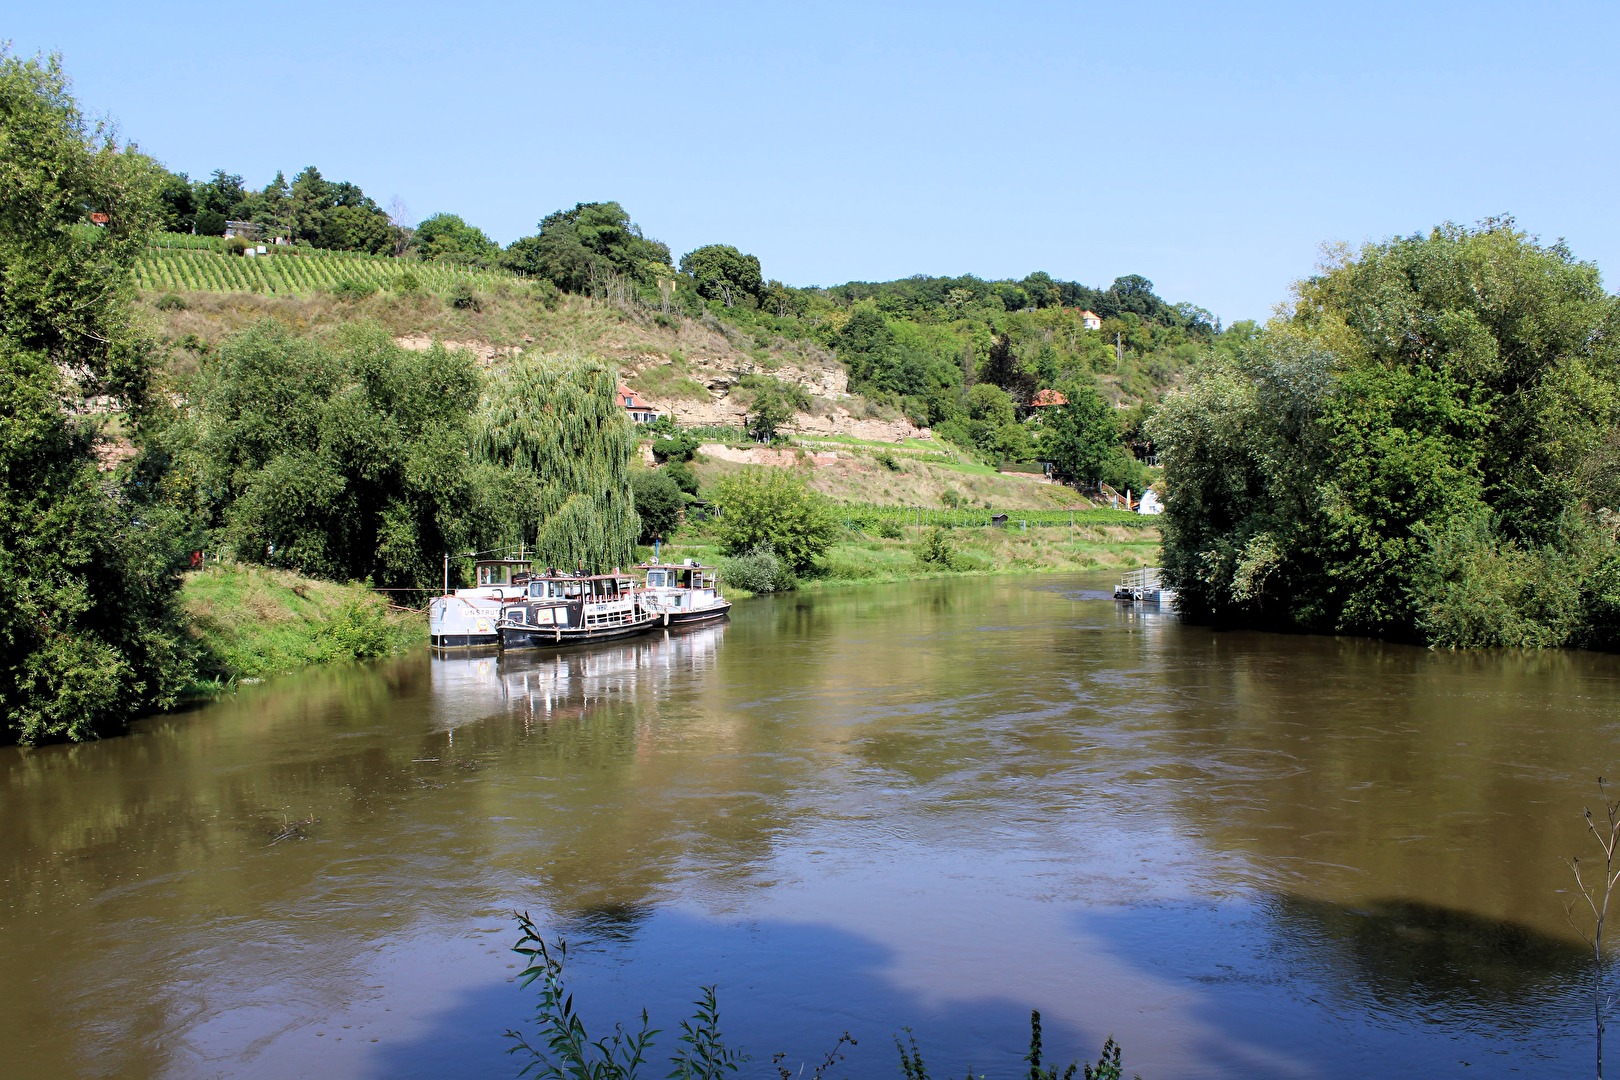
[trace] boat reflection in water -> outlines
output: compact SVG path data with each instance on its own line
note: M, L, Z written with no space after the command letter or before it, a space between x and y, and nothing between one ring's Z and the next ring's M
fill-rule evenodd
M464 658L435 656L431 662L432 695L437 729L448 730L497 715L518 714L528 724L582 716L605 703L634 701L641 695L659 693L677 673L712 670L727 626L723 621L689 628L660 629L649 635L570 650L522 651Z

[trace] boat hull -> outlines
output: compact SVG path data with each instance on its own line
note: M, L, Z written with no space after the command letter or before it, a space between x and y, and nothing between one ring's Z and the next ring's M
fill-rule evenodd
M557 625L549 626L535 626L502 622L498 627L499 643L503 649L560 648L600 641L619 639L641 635L665 625L662 617L648 614L633 620L608 626L574 627Z
M721 601L711 607L687 610L673 610L668 613L668 625L672 627L697 625L726 619L732 606L730 601Z
M430 647L437 649L492 647L498 644L498 625L501 614L500 601L484 599L477 601L451 596L433 598L429 606Z

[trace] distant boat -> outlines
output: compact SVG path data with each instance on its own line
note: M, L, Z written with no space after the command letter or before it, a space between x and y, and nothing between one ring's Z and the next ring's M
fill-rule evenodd
M1161 579L1162 568L1149 567L1126 573L1114 592L1114 599L1124 602L1159 605L1173 605L1177 596L1176 590L1165 585Z
M558 574L554 572L530 577L525 597L504 609L496 628L502 649L556 647L635 636L668 624L665 616L645 608L633 577L625 574L581 575Z
M718 577L713 568L699 565L692 559L679 564L647 564L642 567L645 577L645 589L639 594L642 605L650 611L667 616L667 626L682 626L721 620L727 617L732 605L719 594Z
M437 649L495 646L498 642L497 626L504 609L527 596L530 561L522 559L479 560L475 564L475 586L447 592L429 603L430 647Z

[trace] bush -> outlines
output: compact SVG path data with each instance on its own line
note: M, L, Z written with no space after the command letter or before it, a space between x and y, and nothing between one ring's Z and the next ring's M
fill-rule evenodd
M701 443L697 437L689 433L676 431L671 434L655 436L652 443L653 455L661 462L671 460L685 462L692 459Z
M395 292L406 293L418 291L421 287L421 282L415 275L407 272L397 276L391 284Z
M925 567L942 569L955 572L963 568L961 557L957 552L945 528L935 526L919 540L916 551L917 558Z
M553 310L560 304L563 293L554 283L547 279L541 278L534 281L532 287L534 295L545 310Z
M244 256L250 245L244 237L234 236L226 239L224 246L225 253L229 255Z
M696 497L699 491L699 482L696 476L685 462L680 460L671 460L662 470L685 495Z
M395 636L387 621L383 605L356 602L348 605L317 632L317 655L320 662L373 659L391 656L395 650Z
M786 469L757 467L742 470L718 483L713 496L721 511L715 530L728 554L736 555L767 544L785 563L792 573L804 573L831 544L837 529L836 520L825 497L810 491L802 477Z
M336 283L331 290L331 295L344 300L361 300L377 292L377 285L352 279L346 279Z
M900 539L904 535L902 527L895 521L891 519L884 519L877 524L875 532L878 536L885 539Z
M737 556L720 560L720 575L728 585L757 594L762 594L792 590L797 584L791 572L768 544L761 544Z
M169 292L157 299L154 306L159 310L169 311L174 310L186 310L187 305L184 299L175 293Z
M459 282L451 288L449 295L449 301L454 308L461 310L481 311L482 307L481 300L471 284L466 282Z

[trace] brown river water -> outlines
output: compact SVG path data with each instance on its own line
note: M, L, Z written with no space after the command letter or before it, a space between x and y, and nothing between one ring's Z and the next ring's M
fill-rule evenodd
M1362 640L1218 632L1114 605L1102 576L933 582L743 601L727 626L570 653L405 660L279 680L98 744L0 752L0 1077L512 1077L505 1030L525 1024L535 996L517 984L515 909L569 942L568 977L593 1038L647 1008L662 1029L647 1077L658 1077L700 985L717 984L724 1034L753 1054L744 1076L775 1076L772 1054L812 1065L847 1030L859 1041L831 1076L898 1076L894 1036L909 1027L935 1075L1018 1076L1032 1007L1042 1010L1048 1060L1094 1055L1111 1033L1142 1077L1590 1076L1593 1020L1579 938L1566 922L1567 856L1591 854L1580 811L1599 804L1594 778L1620 761L1620 657L1580 654L1447 654Z

